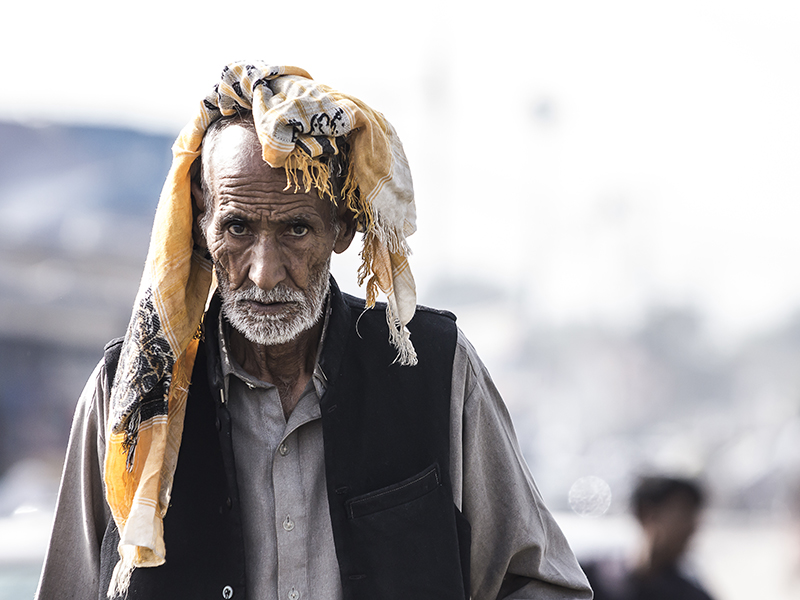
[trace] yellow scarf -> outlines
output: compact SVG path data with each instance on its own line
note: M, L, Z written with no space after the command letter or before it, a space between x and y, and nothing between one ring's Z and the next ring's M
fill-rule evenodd
M398 362L408 366L417 362L406 325L414 315L417 291L406 258L410 252L405 238L415 231L415 211L411 176L401 143L390 123L363 102L312 81L307 72L295 67L275 67L257 61L228 64L213 92L201 104L197 115L183 130L173 146L173 162L159 200L146 263L112 387L107 434L105 477L107 500L120 533L119 558L108 592L109 597L126 592L133 568L157 566L166 561L162 522L168 507L182 433L188 390L199 340L198 333L213 279L211 261L193 250L190 172L210 122L243 109L251 110L265 161L275 168L284 167L293 183L328 190L328 168L317 159L325 148L337 149L336 139L346 137L350 150L342 201L355 213L364 235L359 282L367 281L367 305L374 306L378 288L387 295L387 319L392 344L398 349Z

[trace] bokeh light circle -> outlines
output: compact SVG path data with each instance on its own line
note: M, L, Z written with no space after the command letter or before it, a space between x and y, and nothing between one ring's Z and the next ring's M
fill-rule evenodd
M570 506L575 513L582 516L591 516L595 517L600 516L606 513L610 507L611 503L612 495L610 486L602 478L595 476L586 476L580 478L573 483L568 493L568 501Z

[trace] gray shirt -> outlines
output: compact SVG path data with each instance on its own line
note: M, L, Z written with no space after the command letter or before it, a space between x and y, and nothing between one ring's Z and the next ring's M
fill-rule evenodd
M253 600L340 600L342 596L327 501L319 398L325 390L325 376L318 367L291 416L285 420L276 388L245 373L226 350L224 327L221 342L226 396L231 414L235 461L243 514L248 594ZM460 331L453 364L451 407L451 476L455 503L472 525L471 596L474 600L513 599L591 599L591 590L564 537L543 502L521 454L507 409L473 348ZM103 493L102 470L105 448L105 421L110 391L101 361L81 394L73 423L51 540L36 598L43 600L98 597L99 548L110 514Z

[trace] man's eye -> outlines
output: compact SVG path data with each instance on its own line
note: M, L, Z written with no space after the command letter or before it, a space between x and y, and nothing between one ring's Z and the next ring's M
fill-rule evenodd
M290 228L290 233L294 236L299 237L303 236L307 234L309 230L308 226L301 224L293 224Z
M246 228L244 224L236 222L230 223L227 227L228 232L236 236L246 234Z

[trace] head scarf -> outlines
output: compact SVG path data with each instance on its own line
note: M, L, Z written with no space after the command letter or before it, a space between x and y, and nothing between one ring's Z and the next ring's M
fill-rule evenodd
M399 139L390 123L382 115L357 99L312 81L308 73L296 67L275 67L256 61L232 63L224 68L221 79L173 144L173 163L160 197L143 276L138 292L111 391L105 469L106 496L120 534L119 557L108 592L109 598L126 591L134 568L156 566L166 561L162 522L168 506L181 437L189 384L199 341L199 329L212 285L212 265L203 252L193 247L192 227L191 166L199 155L203 136L213 120L250 110L266 163L275 168L285 167L288 183L329 191L327 164L319 159L325 153L338 153L341 140L349 145L347 174L340 199L355 215L364 234L359 283L366 281L367 307L374 306L378 288L386 294L390 342L398 349L398 361L404 365L416 364L416 356L406 325L414 315L417 291L406 258L410 252L405 238L416 230L411 174Z

